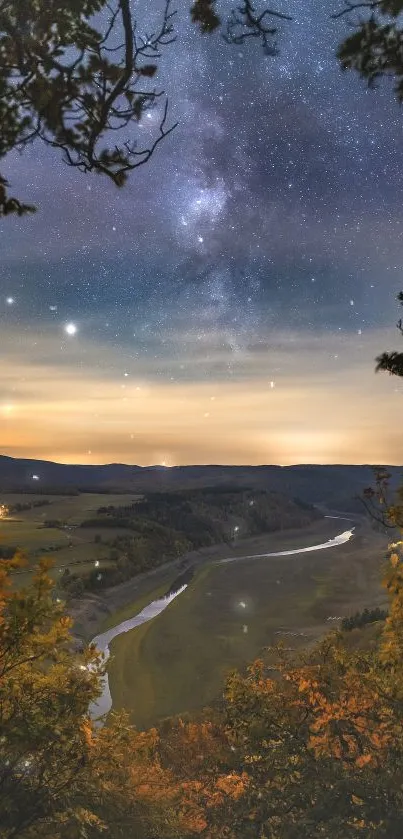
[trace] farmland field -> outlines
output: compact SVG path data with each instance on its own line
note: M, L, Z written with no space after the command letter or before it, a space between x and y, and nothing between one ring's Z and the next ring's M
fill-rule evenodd
M142 728L165 716L199 709L219 697L227 673L236 667L241 667L261 653L262 649L283 639L294 647L308 644L336 624L327 618L349 614L364 606L370 607L386 601L380 582L381 568L387 540L364 525L357 529L357 534L351 542L323 551L287 557L247 560L225 565L209 564L202 566L187 590L154 620L116 638L111 644L110 683L114 708L124 707L131 712L131 720ZM321 522L301 534L276 534L276 539L266 537L266 551L288 549L322 542L327 528L327 539L343 529L338 523ZM302 633L290 638L287 633ZM160 593L156 590L150 599ZM260 551L263 540L260 536Z
M79 528L81 522L95 515L99 507L107 505L131 504L141 497L134 494L83 493L77 496L1 493L0 503L10 508L18 504L25 505L45 501L50 502L43 506L33 506L29 509L15 512L8 517L0 519L0 547L17 547L27 552L29 561L28 570L18 575L18 583L22 584L28 581L31 572L39 558L43 555L51 557L55 564L52 574L56 579L61 570L67 566L73 566L77 574L83 573L98 560L100 571L109 563L101 558L105 553L104 545L93 542L99 532L99 528ZM64 527L44 527L45 520L62 520ZM111 529L108 538L112 538L123 533L119 528Z

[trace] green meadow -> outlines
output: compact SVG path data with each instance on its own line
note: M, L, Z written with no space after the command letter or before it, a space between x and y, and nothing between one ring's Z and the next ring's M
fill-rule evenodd
M372 607L386 601L380 582L382 564L386 546L386 538L365 526L358 528L356 537L346 544L321 551L287 557L245 560L218 566L213 560L201 567L189 586L166 610L153 620L112 641L109 675L114 708L126 708L137 725L145 727L166 716L199 709L217 699L221 694L226 675L233 669L244 666L268 647L282 640L289 647L307 646L337 624L327 618L343 616L366 606ZM266 551L281 550L318 543L348 527L347 523L331 523L327 520L309 528L301 534L276 534L275 539L266 537ZM124 617L130 617L147 603L136 603L126 609ZM236 549L239 554L253 552L248 539L247 549L240 543ZM160 595L157 588L149 593L149 601ZM115 615L115 624L125 618ZM259 537L260 551L264 539Z
M1 493L0 503L11 508L18 504L32 504L37 501L49 501L47 505L15 512L5 518L0 518L0 547L16 547L26 552L28 556L27 570L15 576L15 581L20 584L27 582L40 556L49 556L54 562L53 576L56 580L60 572L66 567L74 568L75 573L82 574L98 560L100 571L111 563L101 558L105 555L105 546L94 541L96 535L102 531L97 528L79 528L81 522L96 515L98 508L105 505L119 505L136 501L140 496L132 494L83 493L77 496ZM46 520L61 520L66 527L43 527ZM120 529L111 529L107 536L111 539L122 533Z

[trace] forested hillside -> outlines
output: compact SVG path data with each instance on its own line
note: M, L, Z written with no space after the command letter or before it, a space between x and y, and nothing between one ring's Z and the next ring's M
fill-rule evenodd
M135 465L113 464L88 466L59 464L46 461L26 460L0 456L0 491L39 492L56 494L86 492L133 492L140 493L176 491L216 486L261 489L299 498L309 503L323 503L332 508L347 511L362 509L356 498L367 487L374 483L374 468L367 465L300 465L285 467L272 465L254 466L202 465L166 468L157 466L141 467ZM385 467L391 476L391 489L396 488L400 482L402 471L400 467Z
M104 559L107 563L100 561L87 575L77 575L69 569L65 570L61 582L64 591L76 595L87 589L92 590L121 582L141 572L148 570L191 551L221 543L232 543L240 538L292 528L301 528L320 518L321 514L311 505L272 492L214 487L203 490L192 490L167 493L150 493L143 500L125 506L107 505L99 508L96 516L82 521L81 528L90 528L96 532L94 537L104 548ZM102 562L102 574L98 569Z

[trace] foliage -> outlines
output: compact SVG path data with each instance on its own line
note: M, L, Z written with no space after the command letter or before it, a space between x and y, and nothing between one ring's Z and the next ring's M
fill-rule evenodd
M103 506L98 509L97 517L84 520L80 527L103 529L105 534L102 543L105 549L109 544L109 551L102 569L94 568L88 575L64 574L61 580L63 590L73 596L81 593L85 588L92 589L123 582L136 574L149 570L183 555L190 551L221 543L231 543L235 536L247 536L307 525L321 516L311 505L288 499L278 494L261 490L253 491L242 488L214 487L212 488L171 492L149 493L145 499L128 506ZM108 530L112 531L117 528L126 530L128 534L121 534L108 541Z
M376 371L388 371L391 375L395 375L401 377L403 376L403 353L393 351L391 352L384 352L376 359L377 363ZM402 321L400 318L397 325L397 327L400 333L403 334L403 326ZM397 298L401 305L403 305L403 292L400 292Z
M157 106L161 94L152 84L161 50L173 41L173 17L168 0L161 12L161 21L155 33L142 37L136 33L129 0L117 0L113 7L103 0L74 0L61 4L55 0L21 0L17 3L2 0L0 6L0 158L13 149L20 149L37 138L50 146L61 150L67 163L83 172L93 171L107 175L118 187L123 184L129 171L146 162L158 144L175 126L167 126L167 105L161 109L158 133L143 150L134 138L116 145L113 139L114 132L119 131L132 138L144 112ZM14 211L21 214L30 208L7 196L7 184L3 178L0 184L0 210L4 215Z
M140 34L129 0L69 0L63 4L55 0L0 0L0 159L13 150L20 150L37 139L61 152L66 163L84 173L95 172L107 176L118 188L125 183L128 173L147 162L157 147L176 126L168 121L168 103L163 91L155 87L154 81L162 53L176 40L174 25L176 10L171 9L171 0L162 1L155 30ZM258 37L267 51L277 30L276 26L267 26L267 19L288 17L267 9L257 14L250 0L246 0L236 11L236 33L228 23L227 40L237 44L241 35ZM195 0L191 8L191 17L203 33L215 31L222 20L215 8L215 0ZM0 175L0 215L32 213L35 208L9 195L7 180ZM145 113L157 109L157 130L142 146L139 126Z
M329 839L401 839L403 824L403 541L392 544L384 582L390 597L390 609L375 648L350 651L341 632L331 633L313 650L294 660L278 647L269 667L263 659L254 662L244 674L231 674L220 706L197 719L167 720L159 728L140 733L128 725L125 715L112 715L108 724L97 730L88 716L88 704L98 696L102 662L91 647L80 654L72 652L71 621L64 614L63 605L52 600L47 562L41 562L31 588L13 592L9 574L24 561L22 556L0 562L0 838L34 839L38 834L46 839L94 838L105 830L112 839L128 835L138 838L187 839L197 834L209 839L313 839L325 836Z
M361 628L365 625L380 621L385 621L389 612L378 607L377 607L370 610L367 608L360 612L356 612L353 616L343 618L341 625L341 629L345 631L350 631L356 628Z
M358 0L346 0L344 8L333 16L337 18L347 14L354 30L339 47L338 56L343 69L354 69L373 87L381 77L388 76L395 80L395 92L399 101L403 101L403 34L400 15L403 10L403 0L369 0L365 3ZM357 11L361 15L358 19L351 14ZM362 12L367 12L363 17Z
M231 771L242 778L242 793L233 801L231 821L219 807L207 815L207 835L235 838L260 837L267 839L313 839L325 836L329 839L345 839L363 836L379 839L399 839L403 829L403 788L402 783L403 735L403 575L400 542L390 557L385 583L391 598L391 607L376 650L352 652L345 645L342 633L332 633L312 652L297 660L288 659L279 648L274 673L260 660L253 663L245 675L234 673L228 681L222 708L221 724L232 756Z
M168 102L163 91L154 85L162 52L175 42L175 17L178 10L171 8L171 0L162 1L155 30L141 34L129 0L70 0L62 4L54 0L0 0L0 158L37 140L60 151L66 164L86 173L93 172L105 175L118 187L123 185L131 171L148 162L158 146L176 126L168 119ZM373 86L384 75L396 79L395 90L400 102L403 98L403 60L401 19L403 0L345 0L345 6L332 17L349 16L354 30L339 47L338 56L343 69L354 69ZM205 34L220 31L227 44L241 45L251 39L259 43L267 56L278 52L276 40L279 22L292 20L287 14L251 0L236 0L229 9L215 0L195 0L190 8L191 21ZM34 207L9 194L9 185L5 177L0 175L0 215L33 213ZM154 109L158 112L157 128L142 146L139 128L144 114ZM364 18L352 19L356 10L369 12Z
M97 730L88 715L88 707L100 694L99 676L103 672L99 656L91 647L80 654L73 652L70 631L72 621L66 615L62 604L53 601L51 596L52 584L48 574L49 563L42 562L30 588L12 591L10 573L25 561L20 554L10 560L1 560L0 572L0 839L37 839L89 839L105 832L113 839L127 835L127 830L138 839L176 836L187 827L185 790L181 795L181 813L176 812L180 789L169 771L163 768L157 751L158 737L155 731L140 733L128 725L125 715L113 715L108 724Z

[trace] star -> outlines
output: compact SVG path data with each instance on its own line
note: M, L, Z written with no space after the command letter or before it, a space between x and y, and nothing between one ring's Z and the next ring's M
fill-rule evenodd
M26 148L24 162L31 202L39 207L35 217L7 222L2 240L3 305L0 309L1 344L7 364L0 365L1 418L7 425L6 454L61 460L126 461L143 467L166 460L170 466L197 462L272 463L381 460L403 462L396 405L387 404L385 378L372 376L374 358L384 350L383 330L394 325L393 300L402 285L399 251L403 228L400 188L395 172L403 171L402 116L384 85L369 92L353 72L341 75L335 53L335 29L321 0L311 0L292 24L279 27L279 57L265 57L250 38L240 50L225 45L219 37L189 39L189 14L178 15L178 40L158 65L158 82L169 98L168 123L180 125L160 144L146 165L133 171L119 191L108 180L63 165L56 155L38 142ZM162 109L146 105L138 124L128 126L141 147L157 137ZM112 143L129 141L124 132L114 131ZM372 384L374 411L367 411ZM288 0L291 15L299 4Z

